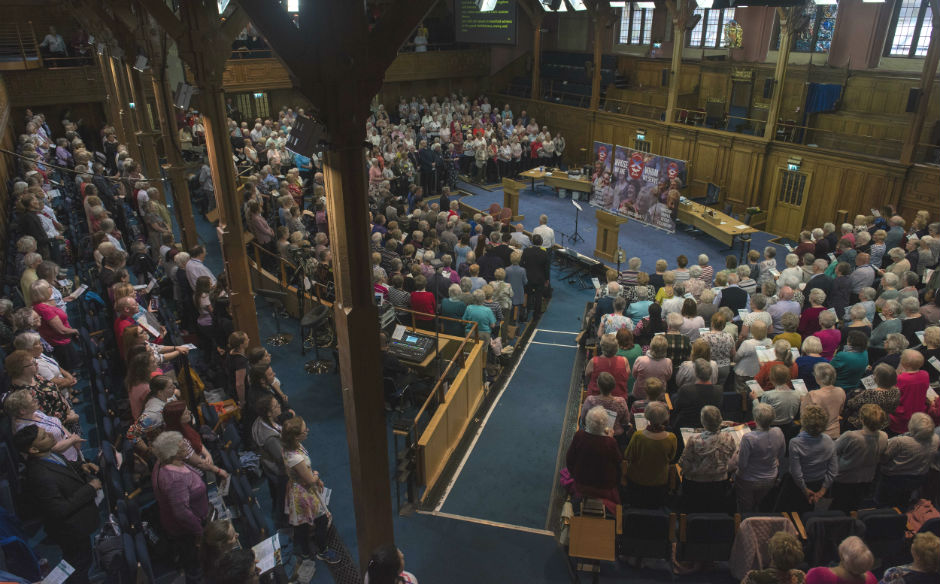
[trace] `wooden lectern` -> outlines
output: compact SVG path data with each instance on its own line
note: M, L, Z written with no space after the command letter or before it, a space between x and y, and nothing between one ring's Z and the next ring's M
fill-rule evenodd
M519 197L520 191L526 188L526 184L518 181L507 178L503 178L502 183L504 194L504 198L503 207L511 209L512 213L511 222L523 221L524 216L519 214Z
M616 215L599 209L596 210L597 232L596 246L594 253L596 258L610 262L615 262L618 248L619 236L619 226L628 221L627 217Z

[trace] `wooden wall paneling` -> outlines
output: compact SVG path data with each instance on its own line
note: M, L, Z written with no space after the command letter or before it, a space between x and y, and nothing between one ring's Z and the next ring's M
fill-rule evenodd
M293 84L287 70L279 60L274 58L261 58L259 59L228 59L223 74L223 88L226 92L233 93L291 88Z
M911 218L920 209L929 210L932 218L936 218L940 213L940 168L933 166L915 165L906 172L902 182L900 197L897 205L899 213L906 218Z
M106 94L102 79L96 67L81 67L66 69L37 69L29 71L13 71L5 73L5 80L8 85L10 104L14 107L26 107L104 101Z
M423 53L400 53L387 71L385 77L385 83L408 80L437 79L455 77L482 77L489 74L489 59L490 53L488 49L472 49L455 51L435 51Z

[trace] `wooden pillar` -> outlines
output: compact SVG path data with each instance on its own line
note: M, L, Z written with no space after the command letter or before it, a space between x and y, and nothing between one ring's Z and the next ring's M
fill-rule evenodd
M331 128L332 135L362 137L358 140L344 140L345 144L325 154L324 171L331 245L334 261L334 278L336 289L335 318L347 436L360 565L365 566L371 551L380 545L394 541L386 428L380 367L363 367L359 364L381 362L378 340L379 329L367 259L371 254L368 221L368 197L365 175L365 155L361 145L364 133L359 116L344 118L355 120L344 129Z
M932 0L929 9L933 11L933 20L934 24L930 38L930 42L922 71L920 84L921 94L904 143L901 150L900 163L905 164L911 164L918 144L922 135L935 79L937 75L940 56L940 9L936 0Z
M150 179L150 184L159 190L161 195L164 195L161 169L151 117L147 111L147 102L140 79L141 73L133 68L129 63L125 63L124 69L127 76L130 98L135 104L133 115L138 128L136 135L141 154L140 164L144 170L144 175Z
M768 110L767 122L764 129L764 139L774 139L781 107L783 92L789 57L793 42L793 23L796 10L792 7L783 8L777 7L780 25L780 47L775 68L773 95ZM805 136L806 132L800 132Z
M536 100L541 99L540 80L541 39L541 29L543 21L543 16L539 8L539 12L534 13L533 20L533 55L532 76L531 99Z
M120 113L125 133L125 143L132 158L138 162L142 162L142 156L137 140L137 129L136 121L129 105L132 100L127 89L127 78L120 61L112 56L108 60L108 62L115 85L116 92L120 106Z
M195 226L188 184L185 178L185 167L178 143L178 135L175 114L173 106L170 102L170 95L164 75L151 74L157 117L160 125L166 158L168 163L166 169L174 195L174 209L184 248L188 250L198 243L198 233Z
M674 123L676 119L675 111L677 106L679 92L682 57L685 35L686 5L689 0L667 0L668 11L672 17L673 33L673 42L671 64L665 116L665 121L669 124Z
M218 84L208 83L209 73L204 71L193 71L196 82L199 86L201 95L201 108L205 127L208 156L219 217L218 229L225 268L228 278L231 312L236 330L244 331L254 342L260 342L257 314L251 286L251 277L248 265L240 209L241 204L232 155L231 145L226 129L226 120L223 91L220 78Z
M593 44L592 90L590 104L590 110L597 110L599 106L601 87L601 69L603 38L602 36L606 30L607 16L608 11L598 7L594 9L593 18L593 25L594 29Z
M110 58L105 51L100 54L96 53L96 57L105 87L107 105L106 110L109 124L114 126L119 141L127 143L127 135L121 114L121 104L115 82L109 62Z

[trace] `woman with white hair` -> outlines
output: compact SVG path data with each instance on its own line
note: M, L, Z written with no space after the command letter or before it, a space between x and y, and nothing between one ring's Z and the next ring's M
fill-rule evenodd
M930 417L921 411L911 415L907 433L890 438L881 460L881 480L878 486L875 499L879 507L896 507L904 509L908 507L912 493L923 483L932 462L935 458L940 447L940 436L934 433L935 426Z
M829 418L825 431L834 441L840 434L840 416L846 401L846 393L842 388L835 385L837 376L836 369L828 363L818 363L814 366L813 373L818 389L810 391L802 397L801 407L811 404L820 406L826 411Z
M448 319L442 319L443 327L443 333L458 336L463 336L463 326L458 320L462 318L467 306L461 299L462 290L459 284L451 284L448 288L448 297L441 300L440 317L448 317Z
M25 331L20 333L14 338L13 344L14 350L23 350L32 355L36 362L38 368L37 375L43 379L50 381L58 387L63 394L67 393L78 381L67 371L61 368L55 359L43 353L43 347L40 335L35 332Z
M658 508L663 506L667 492L669 466L676 455L677 441L675 434L667 430L669 411L665 403L655 401L647 404L643 415L648 423L645 429L634 433L624 453L625 465L624 477L626 481L628 504L633 507L648 508Z
M806 573L805 584L847 584L851 583L870 584L877 584L877 579L870 571L875 562L874 556L862 539L856 536L851 536L842 541L838 548L840 562L835 568L821 567L814 567Z
M936 583L940 578L936 575L940 569L940 538L935 534L928 532L915 534L911 548L913 563L905 565L888 568L885 572L880 582L884 584L921 584Z
M590 408L585 415L584 429L577 431L566 453L566 467L574 480L576 493L585 496L602 498L616 503L620 502L619 490L621 463L622 458L616 441L613 437L613 430L605 406L597 405Z
M186 573L187 582L200 582L202 577L199 553L199 544L209 509L206 485L198 473L185 464L186 447L182 433L174 431L165 431L154 439L151 449L157 460L153 468L151 479L159 511L161 524L179 555L179 561Z
M746 513L760 511L762 501L774 486L786 452L786 441L781 428L772 426L775 418L775 412L772 406L760 402L753 409L755 428L742 437L735 460L730 465L736 469L734 485L738 513Z
M686 441L679 463L683 475L681 507L683 513L689 513L720 511L728 507L729 473L734 471L734 458L738 448L731 433L721 432L722 418L720 409L712 405L705 405L700 412L700 421L704 429L702 433L695 433Z
M796 290L800 283L804 281L804 272L799 265L799 255L790 252L785 258L785 263L786 267L780 273L777 283L779 287L788 286Z

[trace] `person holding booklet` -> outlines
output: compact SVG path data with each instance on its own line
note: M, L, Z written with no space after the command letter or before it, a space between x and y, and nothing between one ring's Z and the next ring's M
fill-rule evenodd
M589 395L585 400L582 407L581 427L585 425L587 413L596 406L602 406L608 414L613 432L613 436L618 443L620 450L626 447L628 438L627 433L632 427L630 410L624 397L610 395L616 385L615 377L607 372L601 372L597 379L597 385L600 391L600 395Z
M616 504L620 503L620 496L618 488L622 457L617 443L613 436L613 430L607 409L601 405L596 405L584 414L585 427L576 433L566 453L566 466L574 482L574 492L576 496L598 497Z
M765 391L772 389L773 385L769 377L769 371L774 365L781 364L790 368L790 372L791 378L797 378L799 373L799 369L794 360L790 343L785 340L779 340L773 343L772 349L759 349L757 354L758 360L761 364L760 369L753 379L758 382Z
M680 506L683 513L718 512L728 507L727 494L729 490L728 475L734 471L737 448L733 433L721 431L722 417L718 407L708 405L701 408L700 419L704 432L694 433L685 441L685 447L679 461L679 465L682 471L682 495Z
M869 404L878 405L885 415L880 429L887 429L889 418L899 405L900 397L900 392L896 386L897 380L896 368L884 363L876 365L871 375L861 379L864 389L854 393L846 403L844 417L849 428L856 429L862 429L863 423L860 414L862 408Z

